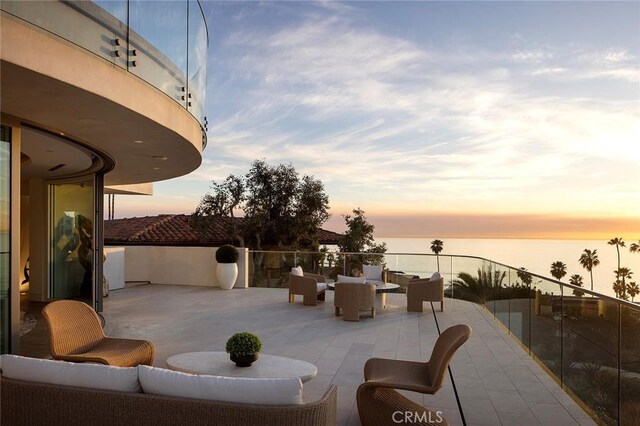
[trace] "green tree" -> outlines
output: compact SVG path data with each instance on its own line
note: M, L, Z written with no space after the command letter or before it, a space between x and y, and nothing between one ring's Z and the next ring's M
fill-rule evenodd
M517 271L517 275L524 285L529 286L533 283L532 282L533 278L531 274L526 271L528 270L524 267L522 267Z
M493 299L492 295L496 287L501 287L506 276L506 271L494 271L491 266L486 268L478 268L477 277L465 272L460 272L457 278L452 281L452 285L457 298L474 302L475 303L484 303L488 300Z
M629 283L628 283L626 288L628 296L632 297L631 298L631 301L634 302L634 298L639 294L640 294L640 286L635 282L631 282Z
M240 208L241 204L245 199L243 178L233 175L229 175L225 180L220 183L212 182L211 188L212 192L204 195L191 217L191 225L200 235L202 239L205 239L212 225L212 218L228 217L227 226L231 236L232 243L237 243L240 247L244 246L244 238L240 231L235 217L234 210Z
M438 239L436 239L431 242L431 244L430 248L432 252L436 254L437 260L437 266L438 272L440 271L439 264L439 253L442 252L443 248L443 241Z
M559 280L561 280L567 273L567 265L560 261L556 261L551 264L550 274L555 278Z
M632 278L633 273L628 267L622 267L613 272L616 274L616 281L614 282L613 289L619 299L628 300L627 291L628 291L626 281Z
M569 283L575 286L582 287L583 285L583 278L581 275L577 274L572 274L569 280ZM574 288L573 293L573 294L578 297L582 297L585 293L579 290L575 289Z
M628 295L631 297L631 301L634 302L634 298L639 294L640 294L640 286L635 282L630 282L627 286L626 290L627 290Z
M268 165L264 160L256 160L252 164L247 174L242 177L231 175L222 182L212 184L212 192L205 195L193 214L192 225L203 233L207 232L210 217L225 217L230 218L231 235L242 246L247 245L252 248L260 250L265 246L274 246L281 249L297 249L303 247L318 249L318 237L320 228L329 217L329 201L321 181L307 175L301 177L291 164ZM234 217L234 210L242 210L244 218L240 227Z
M597 253L597 249L591 250L585 249L579 258L579 262L583 268L584 268L590 273L591 287L592 292L593 290L593 268L600 264Z
M363 210L358 207L352 211L353 215L343 215L347 229L343 236L339 239L338 246L341 252L358 253L372 253L381 254L386 252L387 248L385 243L378 244L374 242L373 234L375 226L368 221ZM361 268L363 262L375 264L380 264L383 260L383 256L363 256L361 257L353 258L346 272L350 271L354 268Z

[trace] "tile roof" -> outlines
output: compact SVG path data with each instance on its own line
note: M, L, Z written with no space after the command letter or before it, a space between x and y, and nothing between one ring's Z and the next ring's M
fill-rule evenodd
M178 214L174 215L162 215L108 220L104 220L104 245L151 245L174 246L216 246L231 243L227 229L230 218L215 218L209 231L205 238L201 238L197 231L190 226L190 215ZM342 235L328 230L320 229L320 244L336 244ZM245 218L234 218L241 223Z

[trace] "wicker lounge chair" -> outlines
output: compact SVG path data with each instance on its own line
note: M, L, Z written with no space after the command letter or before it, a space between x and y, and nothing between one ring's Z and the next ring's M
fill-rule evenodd
M365 363L364 370L365 382L359 386L357 393L357 402L360 419L363 426L392 424L394 413L398 411L415 413L419 414L420 419L427 419L413 424L448 424L439 420L437 414L427 410L398 393L395 389L407 390L427 394L434 394L443 386L448 365L458 348L467 341L471 334L471 328L463 323L449 328L440 335L435 344L429 362L419 362L389 359L371 358Z
M102 328L100 319L94 310L83 302L68 300L60 300L48 304L42 312L48 326L52 356L56 359L75 362L93 362L124 367L131 367L141 364L152 365L154 358L154 347L151 342L144 340L123 339L106 337Z
M306 273L302 276L296 275L290 272L289 287L289 304L294 302L295 295L303 295L303 305L316 306L319 301L324 301L326 288L325 277L321 275Z
M412 279L407 286L406 292L407 300L407 312L423 312L423 301L440 302L441 311L444 311L444 278L440 278L435 280L427 279Z
M335 284L334 304L335 308L335 315L339 316L342 309L344 320L351 321L359 321L360 311L364 309L370 310L372 318L375 318L375 302L376 286L373 284L351 283L341 283L339 282Z

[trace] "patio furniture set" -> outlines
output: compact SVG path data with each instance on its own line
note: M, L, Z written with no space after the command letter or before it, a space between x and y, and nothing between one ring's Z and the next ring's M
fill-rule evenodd
M334 298L335 316L343 315L343 319L347 321L359 321L360 311L365 310L370 312L371 318L375 318L376 309L383 309L387 307L386 294L401 287L397 284L386 282L386 274L381 265L363 265L362 276L352 277L337 274L337 282L328 282L325 276L304 272L300 266L292 268L289 281L289 303L293 303L296 295L303 295L303 305L315 306L320 302L324 302L326 290L330 289L335 291ZM437 272L427 279L412 279L406 287L407 312L423 312L423 301L440 302L440 309L444 312L444 278Z
M302 402L302 383L315 378L318 368L309 362L263 354L254 366L246 368L236 367L223 352L196 352L174 355L167 359L168 369L153 367L154 347L150 341L105 337L98 315L83 302L65 300L51 303L42 311L49 328L52 355L55 361L10 355L1 355L1 423L15 425L46 425L69 424L96 425L135 425L142 424L165 425L183 424L198 425L221 424L236 425L336 425L337 388L332 384L318 401ZM465 325L458 325L445 330L436 342L430 359L427 363L389 359L370 358L364 366L364 381L358 389L356 397L359 415L363 426L392 424L392 417L399 409L423 414L421 420L412 424L430 424L434 418L438 424L448 424L445 420L400 394L397 389L433 394L442 387L447 367L456 350L470 337L471 329ZM356 318L360 307L366 305L374 317L375 284L345 282L340 277L335 286L337 300L336 310L343 309L345 319ZM313 298L317 303L323 277L291 274L293 289L309 297L308 284L312 280L316 291ZM356 300L358 309L349 306Z

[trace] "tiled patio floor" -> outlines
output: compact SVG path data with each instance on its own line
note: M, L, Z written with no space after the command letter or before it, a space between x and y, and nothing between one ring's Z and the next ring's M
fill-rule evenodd
M327 292L327 301L316 307L303 306L299 295L294 304L287 304L287 289L253 288L227 291L211 288L157 285L146 285L111 292L104 309L108 332L113 336L144 338L153 341L157 351L155 365L164 367L167 356L182 352L212 350L223 351L226 340L234 332L248 330L257 333L263 341L263 353L287 356L313 362L318 368L318 376L304 385L304 400L318 399L330 384L338 385L338 425L360 425L354 396L357 388L363 380L363 365L370 356L414 360L427 360L438 334L432 313L425 303L425 313L407 313L404 294L389 294L390 308L378 312L375 320L363 315L360 322L346 322L334 316L333 293ZM471 425L590 425L595 424L587 415L505 331L483 308L468 302L447 299L445 312L436 312L442 330L456 323L468 323L473 329L473 336L457 353L451 365L467 423ZM445 418L453 425L462 425L451 382L447 376L447 384L434 396L406 393L409 397L433 410L441 410Z

